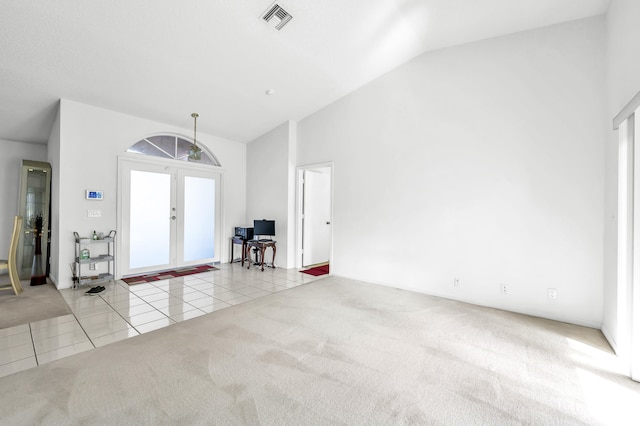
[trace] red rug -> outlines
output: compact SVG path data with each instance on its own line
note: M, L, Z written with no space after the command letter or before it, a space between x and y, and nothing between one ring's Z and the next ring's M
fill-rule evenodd
M194 274L215 270L219 269L209 265L201 265L197 266L184 268L137 276L125 278L121 278L126 284L132 285L178 277Z
M310 268L306 270L300 271L303 273L308 274L313 276L317 276L324 275L329 273L329 264L325 264L327 265L318 266Z

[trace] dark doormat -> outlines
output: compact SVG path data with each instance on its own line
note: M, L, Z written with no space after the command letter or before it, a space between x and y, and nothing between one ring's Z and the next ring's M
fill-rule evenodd
M161 280L201 273L214 270L218 270L218 268L208 265L197 266L177 269L142 275L126 278L122 278L123 281L129 285L132 285Z
M310 268L306 270L300 271L303 273L315 276L325 275L329 273L329 264L324 264L326 265L322 265Z

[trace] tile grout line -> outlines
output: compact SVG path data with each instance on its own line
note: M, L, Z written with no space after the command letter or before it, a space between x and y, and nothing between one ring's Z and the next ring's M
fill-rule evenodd
M76 322L82 330L85 335L95 350L96 347L93 341L89 335L76 315L76 313L69 303L69 302L65 297L65 302L66 302ZM79 289L74 289L77 290Z
M96 347L92 340L85 329L82 325L80 321L73 310L72 309L72 314L77 323L80 327L89 341L95 350Z
M65 302L68 306L71 311L71 313L79 327L80 327L90 343L93 347L93 349L96 349L97 347L89 335L77 316L76 317L76 313L72 307L69 303L69 301L65 298ZM101 298L104 302L108 304L108 302L101 297ZM108 306L115 311L111 305ZM71 346L73 345L69 345L67 346ZM115 285L115 280L114 283ZM35 347L34 350L35 352Z
M109 302L102 297L102 295L99 295L102 300L122 319L130 326L140 335L142 334L137 328L123 317L121 313L114 308ZM143 298L139 296L127 288L126 289L129 293L133 294L143 300L145 304L147 304L153 308L157 309L151 305ZM120 284L115 281L113 281L115 286L116 285L120 285L122 287ZM117 280L120 281L122 280Z
M67 300L65 298L65 302L69 307L76 323L80 327L90 343L93 347L94 350L96 347L92 340L89 336L77 317L71 306L69 305ZM38 359L38 354L35 347L35 342L33 338L33 334L31 334L32 338L32 342L34 349L34 355L36 359L36 363L39 367L40 363ZM74 344L67 345L53 349L49 351L41 352L44 354L55 351L66 347L75 345L77 343L72 343ZM31 329L31 323L29 323L30 331ZM52 337L59 337L60 335L56 336L49 336Z
M122 315L122 314L118 311L106 300L99 295L104 302L111 307L111 309L115 312L130 326L140 335L144 334L126 319ZM149 305L151 307L156 311L164 315L168 319L172 321L171 318L166 315L150 303L146 301L143 297L138 296L137 294L126 288L126 290L143 300L145 304ZM154 286L156 288L166 293L171 297L171 294L162 289L158 287ZM114 284L120 285L115 280ZM139 325L144 325L143 323Z
M36 366L38 366L40 365L37 354L36 350L35 345L31 324L33 324L31 322L27 325L29 325L29 332L31 339L32 346L33 348L34 358L36 362Z

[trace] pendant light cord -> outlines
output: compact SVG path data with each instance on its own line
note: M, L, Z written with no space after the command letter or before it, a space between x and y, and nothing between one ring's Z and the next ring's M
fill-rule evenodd
M200 116L196 113L192 113L191 115L194 119L194 146L197 146L196 133L196 126L197 118Z

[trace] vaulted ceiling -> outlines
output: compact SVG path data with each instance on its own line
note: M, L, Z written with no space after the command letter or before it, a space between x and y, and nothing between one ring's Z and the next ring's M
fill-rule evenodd
M198 130L246 143L288 119L301 119L403 63L427 51L606 13L609 0L286 0L276 2L294 17L280 32L272 28L259 18L273 4L271 0L121 0L99 1L73 0L3 0L0 6L0 139L46 144L60 97L186 128L192 127L191 112L199 112Z

